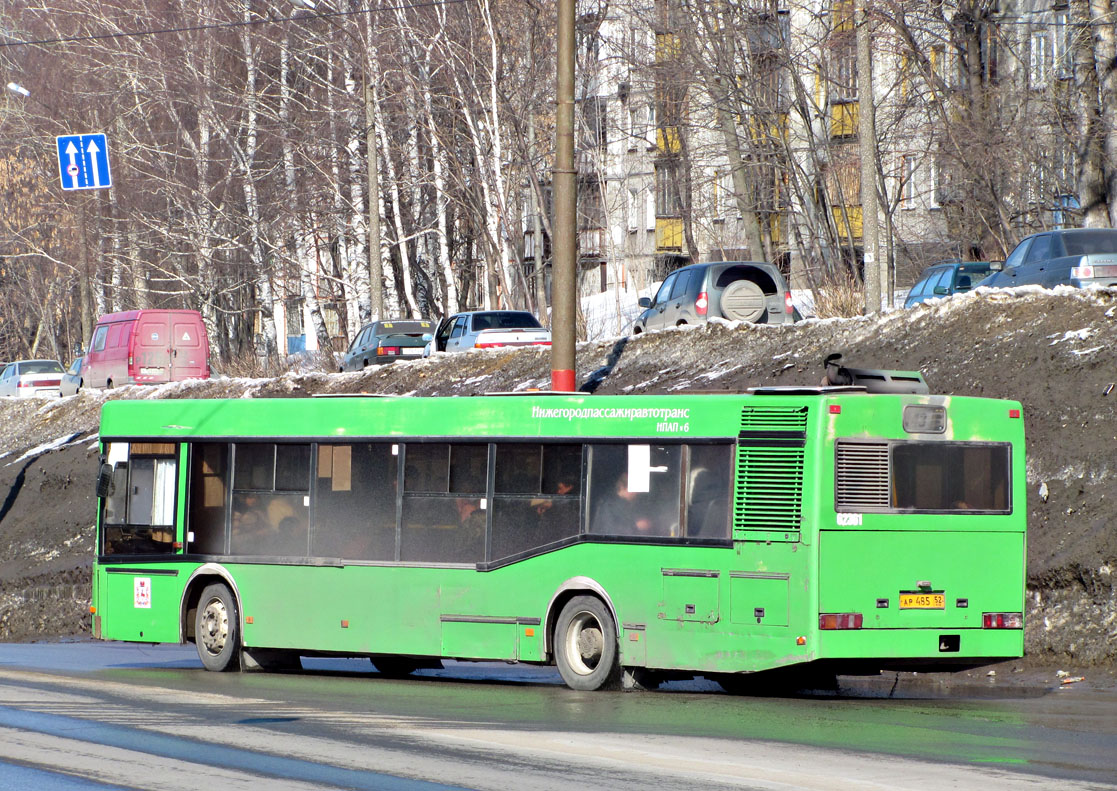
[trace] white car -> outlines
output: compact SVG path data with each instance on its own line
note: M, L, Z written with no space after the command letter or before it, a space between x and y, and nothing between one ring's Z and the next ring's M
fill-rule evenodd
M500 311L479 311L458 313L442 320L425 349L423 356L428 357L434 352L459 352L477 348L483 349L510 346L551 345L551 335L530 312L522 311Z
M60 391L61 380L64 372L59 362L54 360L27 360L9 363L0 376L0 396L29 397L40 395L57 396Z

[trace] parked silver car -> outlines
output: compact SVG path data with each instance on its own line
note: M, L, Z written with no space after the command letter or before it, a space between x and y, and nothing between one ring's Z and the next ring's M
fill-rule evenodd
M59 390L62 397L76 394L80 390L84 383L83 379L85 363L85 356L79 356L73 360L72 364L62 377Z
M476 348L493 348L506 346L551 345L551 335L530 312L523 311L475 311L455 314L441 321L431 340L424 351L424 357L436 351L453 352L465 351Z
M59 392L63 370L59 362L52 360L28 360L9 363L0 376L0 396L29 397L40 395L56 396Z

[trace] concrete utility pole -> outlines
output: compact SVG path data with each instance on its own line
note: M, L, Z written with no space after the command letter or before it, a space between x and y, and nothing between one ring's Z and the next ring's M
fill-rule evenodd
M575 63L575 0L559 0L558 7L556 142L556 163L553 177L554 195L552 307L552 391L574 391L576 387L575 358L576 294L576 279L575 275L577 235L576 214L576 186L574 160L574 85Z
M330 12L319 13L316 0L290 0L294 5L311 11L348 37L357 46L356 53L364 53L364 61L362 65L362 89L366 126L365 131L367 152L366 161L368 197L369 206L368 211L367 239L370 281L369 288L371 320L383 320L383 266L380 250L381 234L379 208L378 152L376 144L374 104L370 77L372 69L369 54L372 48L372 13L368 14L368 42L363 41L346 26L333 19Z
M384 320L383 287L383 264L380 251L381 237L379 205L378 151L376 141L374 110L369 74L370 67L366 53L363 74L363 85L366 125L368 199L369 203L368 218L368 238L370 281L369 285L371 320ZM371 16L369 25L371 37Z
M871 43L872 36L864 0L857 0L855 21L857 65L860 171L860 193L862 213L862 232L865 294L865 315L874 314L881 310L881 286L887 283L887 278L882 278L878 238L877 146L873 100L872 58Z

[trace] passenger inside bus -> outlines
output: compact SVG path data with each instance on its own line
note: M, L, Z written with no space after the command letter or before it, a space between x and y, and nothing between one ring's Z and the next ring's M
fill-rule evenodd
M677 517L677 505L674 510L657 500L651 492L633 492L628 487L628 473L624 470L617 478L612 492L604 494L597 504L591 532L618 535L659 536L673 535Z

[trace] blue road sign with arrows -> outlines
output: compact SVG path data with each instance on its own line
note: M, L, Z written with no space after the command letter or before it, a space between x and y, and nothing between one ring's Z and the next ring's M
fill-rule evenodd
M63 190L101 189L112 187L106 136L102 134L60 136L56 137L61 185Z

